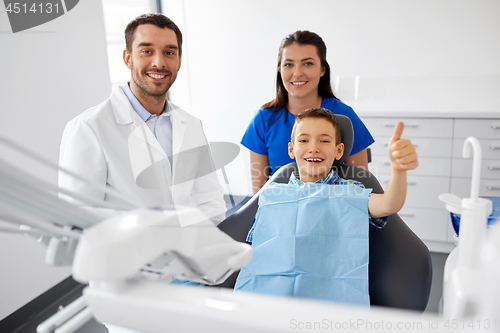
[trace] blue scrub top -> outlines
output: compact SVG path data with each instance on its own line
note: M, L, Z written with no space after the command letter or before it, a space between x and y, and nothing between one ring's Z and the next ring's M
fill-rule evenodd
M295 116L284 109L274 112L269 109L260 109L254 117L248 127L240 143L253 152L263 155L267 155L271 168L271 175L282 166L295 161L288 156L288 143L290 142L292 129L295 121ZM375 141L364 124L351 107L332 97L322 98L321 107L329 110L336 114L347 116L351 120L354 131L354 141L351 156L363 150L369 146Z

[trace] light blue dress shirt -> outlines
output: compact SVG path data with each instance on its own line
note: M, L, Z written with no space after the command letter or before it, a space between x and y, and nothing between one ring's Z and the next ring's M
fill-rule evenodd
M172 142L172 131L171 112L170 105L167 99L164 111L158 116L152 114L146 110L133 94L127 82L122 88L125 94L129 100L133 108L137 113L145 122L148 126L156 138L163 149L169 160L172 166L173 143Z

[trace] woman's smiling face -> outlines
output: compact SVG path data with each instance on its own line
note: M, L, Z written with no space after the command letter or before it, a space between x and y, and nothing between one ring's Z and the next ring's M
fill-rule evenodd
M307 44L301 45L294 43L282 49L280 70L283 83L288 93L289 98L316 98L318 95L318 86L320 79L325 73L325 68L321 66L321 61L318 55L317 48L313 45Z

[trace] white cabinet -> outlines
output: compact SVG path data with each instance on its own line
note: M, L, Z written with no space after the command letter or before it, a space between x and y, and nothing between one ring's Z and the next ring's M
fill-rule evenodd
M449 214L437 196L442 193L452 193L462 197L470 197L472 161L461 158L463 143L467 137L474 136L480 140L483 154L480 189L480 196L500 196L500 117L496 115L486 119L476 119L472 113L468 117L455 118L451 115L438 118L429 113L409 117L405 113L390 115L386 114L382 117L364 113L361 118L374 137L375 143L371 146L372 158L370 169L385 188L390 172L390 164L387 152L389 142L396 124L399 120L405 123L403 137L411 139L417 150L419 157L419 165L417 169L408 172L408 189L406 201L400 215L410 228L428 245L431 250L445 252L453 248L453 229L449 220Z

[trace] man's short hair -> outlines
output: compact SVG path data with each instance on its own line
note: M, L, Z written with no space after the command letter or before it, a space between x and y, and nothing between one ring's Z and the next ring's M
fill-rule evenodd
M342 142L341 139L341 135L339 123L337 117L330 111L326 109L322 108L311 108L299 113L296 117L295 122L292 130L291 139L292 145L294 140L296 128L298 123L300 123L303 119L308 118L323 118L329 121L333 126L335 130L335 142L337 145Z
M126 47L129 52L133 51L132 50L132 44L135 31L139 25L147 24L151 24L156 26L160 28L167 28L172 30L175 32L179 49L179 56L183 55L182 54L182 33L174 22L163 14L155 13L150 13L146 14L143 14L137 17L128 24L125 30L125 35Z

